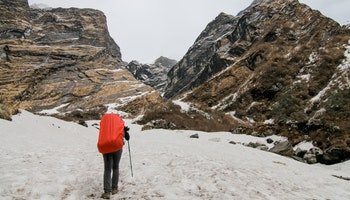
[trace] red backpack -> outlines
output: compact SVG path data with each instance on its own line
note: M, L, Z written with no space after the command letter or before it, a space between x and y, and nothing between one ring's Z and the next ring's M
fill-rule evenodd
M100 122L99 136L98 140L98 144L97 144L99 152L103 154L114 152L119 150L122 149L122 148L124 144L123 140L124 126L125 126L124 122L119 115L115 114L111 113L113 114L104 114Z

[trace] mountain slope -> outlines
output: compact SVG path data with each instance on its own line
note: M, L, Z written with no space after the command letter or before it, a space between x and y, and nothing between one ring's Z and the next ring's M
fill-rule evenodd
M243 132L259 135L280 134L289 137L293 145L305 140L312 141L326 153L320 162L333 163L350 158L350 120L350 82L349 57L350 37L350 31L336 22L324 16L319 12L311 9L295 0L281 1L260 0L253 2L250 6L235 17L225 17L232 20L225 21L222 14L209 24L184 57L170 72L165 97L171 97L180 98L198 108L204 110L208 108L225 113L242 122L250 124L251 128L241 127L236 128ZM228 27L226 30L220 27Z
M164 97L169 98L186 91L205 82L209 78L226 67L234 61L225 58L226 51L219 50L218 46L226 47L228 41L224 39L225 35L231 30L233 29L238 22L238 18L224 13L221 13L215 20L208 24L204 31L199 36L183 58L168 72L168 82L165 91Z
M0 10L2 14L0 18L1 25L0 32L0 107L5 109L0 109L0 117L9 119L9 114L20 108L35 111L54 108L63 105L60 109L61 113L66 113L71 118L98 118L98 114L107 110L104 105L112 103L121 103L118 99L145 93L153 89L136 80L125 68L118 45L114 41L109 35L105 15L100 11L91 9L61 8L46 10L29 8L27 0L5 0L0 2Z
M350 162L346 162L332 166L304 164L291 159L274 154L242 146L229 144L228 140L243 141L245 136L228 133L216 133L215 135L203 132L185 131L154 130L141 132L141 127L126 120L127 125L131 127L131 137L130 144L135 177L131 178L128 153L125 146L120 165L120 174L119 193L111 199L248 199L349 199L348 182L337 178L331 175L347 177L350 172ZM90 121L88 128L72 123L45 116L37 116L24 111L19 115L14 116L12 122L0 120L0 125L4 131L0 132L3 143L0 148L0 155L2 159L0 163L0 195L0 199L65 199L98 199L103 190L102 180L103 174L103 157L98 153L96 145L98 130L92 124L97 122ZM192 139L188 137L195 133L199 133L199 139Z

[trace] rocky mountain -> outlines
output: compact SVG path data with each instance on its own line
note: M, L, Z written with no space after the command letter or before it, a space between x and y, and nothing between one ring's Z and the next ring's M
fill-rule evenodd
M140 95L153 90L136 80L125 68L118 45L114 41L109 35L105 15L100 11L91 9L59 8L47 10L30 8L27 0L1 0L0 5L0 56L0 117L9 118L11 113L20 108L36 112L48 109L53 109L48 113L58 113L57 109L67 117L72 119L89 118L98 118L98 114L107 110L106 104L122 104L131 96Z
M235 27L238 22L237 17L222 13L215 19L215 20L208 24L204 31L199 36L183 58L169 71L167 84L164 97L169 98L193 88L203 83L211 77L211 76L224 69L233 62L225 56L226 52L224 49L219 50L218 46L227 47L224 37L227 34ZM237 53L241 50L237 49Z
M201 110L214 110L230 116L242 125L234 127L232 131L257 135L270 135L275 134L287 136L293 146L303 141L310 141L322 150L322 155L317 158L321 162L330 164L350 158L350 31L336 22L324 16L318 11L312 9L296 0L255 0L251 5L236 16L221 14L207 26L183 58L170 70L167 85L164 96L168 98L179 98Z
M163 91L166 84L167 78L167 74L171 68L175 65L177 61L162 56L155 60L156 61L152 64L142 64L137 61L131 61L126 67L134 76L135 78L152 87L160 91Z

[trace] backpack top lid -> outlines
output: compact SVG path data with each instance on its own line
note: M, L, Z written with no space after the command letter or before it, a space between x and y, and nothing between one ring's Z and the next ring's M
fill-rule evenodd
M124 142L123 141L123 133L125 124L124 122L119 115L112 113L107 113L102 116L100 123L100 126L98 144L97 144L99 152L104 154L114 152L120 150L123 146Z

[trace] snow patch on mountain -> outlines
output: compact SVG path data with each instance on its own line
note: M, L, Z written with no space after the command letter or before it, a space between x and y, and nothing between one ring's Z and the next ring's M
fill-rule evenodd
M173 100L175 101L171 101L176 105L179 105L181 107L181 111L184 112L188 112L190 110L191 106L189 103L184 102L180 100Z
M310 100L310 107L314 104L320 102L322 99L330 89L336 86L341 90L342 90L350 88L350 80L349 76L350 72L350 39L344 53L345 58L342 63L336 68L338 69L333 75L330 81L326 87L322 89L319 93Z
M67 104L63 104L51 109L48 109L40 111L39 114L42 114L51 115L60 113L58 110L65 107L69 105L71 103L65 103Z

